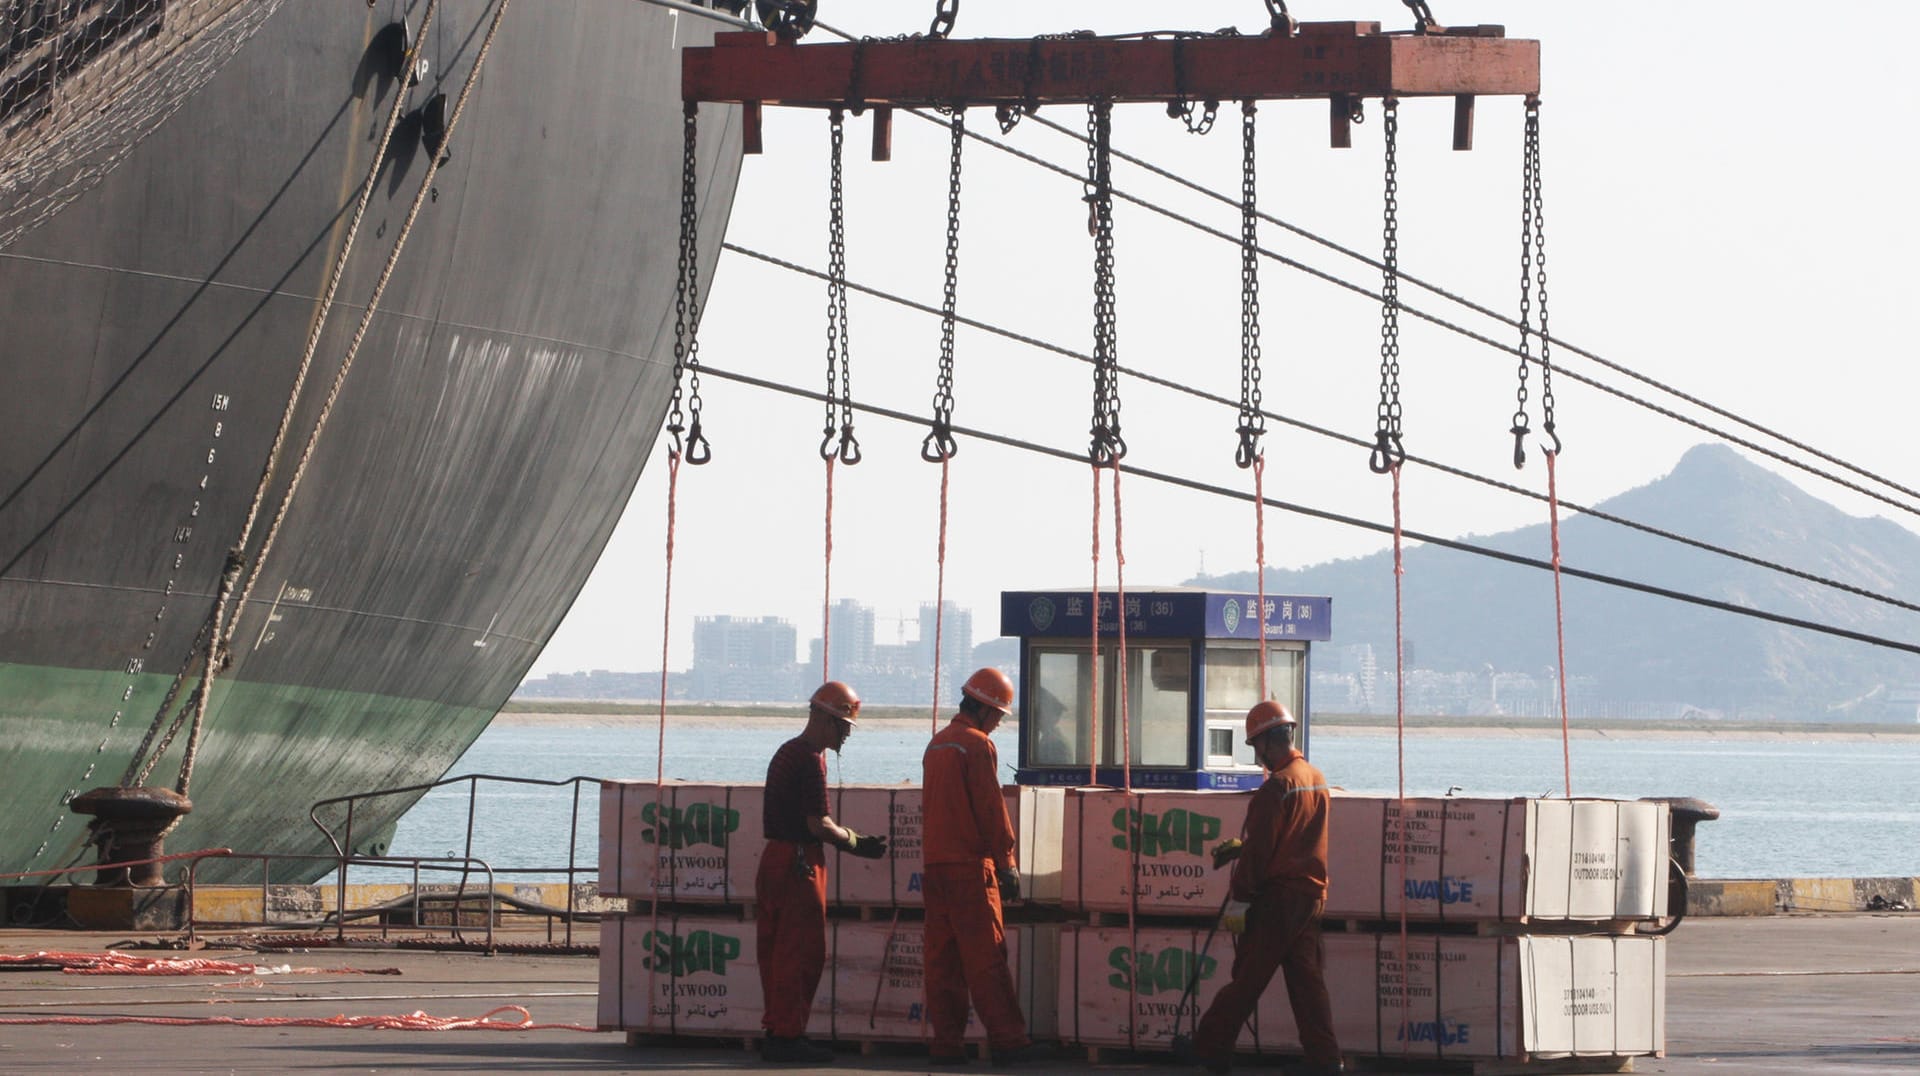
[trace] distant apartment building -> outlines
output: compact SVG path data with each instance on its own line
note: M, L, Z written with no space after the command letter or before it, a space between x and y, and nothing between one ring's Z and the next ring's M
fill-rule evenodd
M694 631L694 658L688 674L690 694L696 699L719 701L784 701L801 692L801 671L796 661L797 633L791 622L775 617L741 618L725 615L696 617Z
M835 668L869 667L875 663L875 614L873 608L853 600L842 598L830 607L827 618L832 662Z

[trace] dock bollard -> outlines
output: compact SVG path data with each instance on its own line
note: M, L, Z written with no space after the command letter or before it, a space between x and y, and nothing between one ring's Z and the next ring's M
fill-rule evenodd
M1717 808L1703 800L1691 797L1641 797L1643 801L1668 803L1671 812L1670 855L1690 879L1695 874L1695 838L1697 825L1701 822L1715 820L1721 815Z

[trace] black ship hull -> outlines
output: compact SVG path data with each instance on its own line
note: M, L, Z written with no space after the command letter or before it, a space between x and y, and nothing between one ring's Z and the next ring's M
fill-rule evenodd
M628 0L512 5L451 143L237 630L232 666L217 677L190 792L195 805L168 846L306 854L322 846L306 811L320 797L437 779L484 728L559 623L606 542L659 432L670 391L682 144L677 48L709 39L716 23ZM433 152L423 103L443 92L450 109L476 60L494 8L490 0L445 0L423 39L424 77L406 87L389 59L399 19L419 25L426 2L282 3L148 134L0 247L0 710L0 797L11 817L0 833L0 873L66 866L83 852L83 825L66 808L74 793L119 782L208 614L316 320L325 324L288 453L297 455L391 252ZM702 265L709 280L737 179L740 150L730 111L702 110ZM395 92L411 95L356 241L347 244L347 226ZM355 825L364 834L390 824L409 803L395 799ZM330 270L344 256L346 269L330 311L320 299ZM177 742L148 783L171 784L181 747ZM325 873L312 863L274 868L280 881ZM261 529L278 505L291 458L268 493Z

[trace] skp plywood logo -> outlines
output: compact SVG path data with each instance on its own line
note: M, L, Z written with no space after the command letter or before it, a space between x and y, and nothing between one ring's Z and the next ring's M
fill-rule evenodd
M696 972L709 972L724 976L728 963L738 958L743 950L740 937L716 931L696 930L684 935L663 931L649 931L642 939L642 949L648 953L642 963L646 969L665 972L676 978Z
M1185 993L1190 982L1204 981L1212 977L1218 965L1217 959L1194 950L1180 947L1170 947L1155 951L1147 948L1131 949L1125 945L1110 949L1108 963L1113 972L1108 977L1108 984L1115 989L1149 996L1159 992Z
M652 828L642 830L641 839L647 843L664 844L676 851L702 843L723 849L728 847L732 834L738 831L741 820L740 812L715 803L697 803L678 808L656 803L644 803L641 808L641 820Z
M1204 845L1220 836L1223 826L1221 818L1181 808L1173 808L1159 814L1121 808L1115 811L1112 821L1116 834L1112 839L1112 847L1151 857L1172 853L1202 854Z

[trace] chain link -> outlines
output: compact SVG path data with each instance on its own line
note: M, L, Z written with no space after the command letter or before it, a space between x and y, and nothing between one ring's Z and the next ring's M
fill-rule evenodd
M1242 311L1241 316L1241 391L1236 464L1243 469L1252 466L1262 455L1260 441L1266 430L1266 419L1262 408L1260 320L1258 268L1259 257L1255 135L1256 106L1252 100L1242 101L1243 135L1241 262Z
M957 446L952 433L954 340L956 319L957 275L962 167L962 149L965 138L965 110L956 106L950 115L950 168L939 370L933 402L933 419L930 431L922 445L921 457L928 462L941 462L957 455Z
M823 437L819 450L823 459L836 456L848 466L860 462L860 449L854 435L851 399L850 350L847 315L842 165L844 138L844 109L837 107L830 110L830 189L826 348L826 395Z
M1288 10L1285 0L1264 0L1265 6L1269 14L1271 29L1277 33L1291 34L1294 27L1293 21Z
M1388 473L1403 464L1406 456L1402 441L1401 423L1402 413L1399 397L1399 330L1397 204L1397 98L1388 97L1383 100L1384 148L1383 253L1382 259L1381 392L1377 410L1376 441L1369 460L1370 469L1376 473Z
M672 441L672 452L691 463L699 466L711 460L711 446L702 432L697 333L700 313L698 251L697 178L697 103L689 102L684 105L683 134L684 147L676 297L675 301L673 391L667 425ZM683 415L683 378L686 383L685 411Z
M936 11L927 36L936 39L945 39L951 34L959 11L959 0L936 0Z
M1111 101L1101 99L1089 103L1088 176L1086 192L1090 215L1089 228L1094 240L1094 386L1089 458L1096 467L1105 464L1117 465L1127 452L1121 433L1117 351L1117 313L1115 291L1110 139Z
M1187 72L1186 42L1189 35L1176 33L1172 41L1172 52L1175 86L1175 100L1169 101L1166 106L1167 116L1181 120L1189 133L1203 136L1210 133L1216 121L1219 101L1214 99L1204 100L1202 114L1199 120L1194 120L1194 104L1186 96Z
M1525 465L1525 437L1530 431L1527 411L1529 364L1531 360L1532 316L1534 201L1536 154L1538 131L1537 101L1529 97L1526 109L1523 150L1520 244L1517 386L1516 391L1516 407L1509 432L1514 436L1512 463L1517 470Z
M1532 243L1535 266L1535 287L1539 312L1538 334L1540 346L1542 427L1552 446L1542 450L1556 456L1563 448L1555 424L1549 327L1543 188L1538 114L1539 100L1535 95L1527 99L1528 115L1527 157L1530 176L1530 206L1532 218Z

